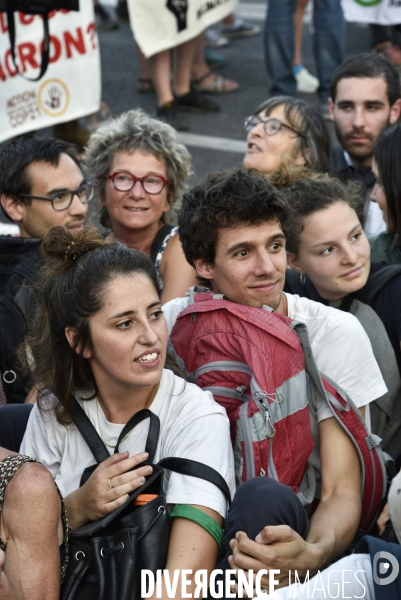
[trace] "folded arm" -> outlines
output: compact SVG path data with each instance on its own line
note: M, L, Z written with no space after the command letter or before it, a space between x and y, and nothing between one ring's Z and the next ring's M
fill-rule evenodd
M236 539L230 544L233 551L232 568L251 569L255 571L262 569L279 569L281 574L275 577L280 580L280 585L288 585L288 572L296 569L299 576L305 575L308 569L311 575L337 557L351 542L357 530L361 512L361 494L360 490L361 480L359 458L351 441L333 417L319 423L322 479L321 499L311 520L309 532L305 540L289 527L285 525L265 527L257 537L255 541L251 540L242 532L237 533ZM268 578L264 578L264 585L268 585Z

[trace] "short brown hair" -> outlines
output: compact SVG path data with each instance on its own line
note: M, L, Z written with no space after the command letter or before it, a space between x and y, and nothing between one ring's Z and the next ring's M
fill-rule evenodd
M300 238L303 228L304 219L314 213L325 209L338 202L344 202L354 210L362 224L363 222L364 196L361 184L354 181L343 183L338 179L325 174L320 174L304 167L293 166L287 161L277 171L265 177L281 191L291 208L286 226L287 244L287 251L295 255L298 254Z

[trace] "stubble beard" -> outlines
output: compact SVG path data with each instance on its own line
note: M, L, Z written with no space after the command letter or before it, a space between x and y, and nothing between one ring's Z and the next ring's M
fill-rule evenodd
M378 137L386 130L390 127L390 123L388 119L385 125L375 140L371 134L363 133L365 135L371 142L368 148L366 145L360 147L360 152L354 152L359 149L350 144L349 136L358 132L358 130L353 130L348 134L344 135L335 119L333 122L338 140L343 149L347 152L355 166L358 166L367 162L371 162L373 158L373 149Z

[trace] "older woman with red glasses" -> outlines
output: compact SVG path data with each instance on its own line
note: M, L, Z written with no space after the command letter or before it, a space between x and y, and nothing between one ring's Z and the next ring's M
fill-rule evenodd
M245 169L254 169L267 174L277 170L284 159L292 159L296 165L305 165L314 170L323 172L328 171L330 151L330 139L323 118L319 112L303 100L286 96L278 96L269 99L258 107L254 114L245 119L245 129L247 133L247 149L243 162Z
M151 257L155 265L162 291L162 303L179 296L183 296L190 286L196 283L195 271L186 261L178 236L178 228L173 225L191 168L190 156L186 148L178 142L173 128L146 115L141 109L127 112L104 127L98 129L90 138L84 161L85 166L92 179L97 181L97 193L100 204L100 223L111 230L108 238L120 240L129 247L143 251Z

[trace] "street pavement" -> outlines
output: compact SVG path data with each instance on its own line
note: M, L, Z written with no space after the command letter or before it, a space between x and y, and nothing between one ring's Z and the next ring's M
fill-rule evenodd
M263 42L263 34L231 41L229 46L215 51L226 57L226 65L216 72L226 77L237 80L241 87L236 93L208 96L221 106L220 113L196 114L188 113L186 117L190 124L190 132L180 134L180 138L187 146L192 156L194 168L194 175L191 180L191 184L201 181L207 174L217 169L233 167L241 167L245 145L244 118L253 112L258 105L268 97L269 83L264 63ZM141 94L137 91L139 68L130 24L124 21L116 31L99 32L102 72L102 100L108 104L114 117L133 108L140 107L153 115L156 108L156 99L154 94ZM368 27L348 23L346 38L346 56L370 50L370 36ZM238 8L238 14L245 17L251 22L262 27L267 3L242 0ZM304 23L303 62L311 73L316 74L312 50L313 38L310 24ZM305 99L319 107L319 102L315 95L302 95ZM116 0L102 0L112 14ZM44 133L51 134L51 129L45 129Z
M245 139L243 123L246 116L253 113L256 107L268 97L269 82L264 63L263 34L253 37L234 40L226 47L215 51L227 58L226 66L216 72L226 77L237 80L241 88L233 94L207 95L221 106L221 113L197 114L187 113L186 118L190 124L190 132L180 134L180 138L187 146L193 158L194 170L194 182L200 181L209 173L217 169L232 167L241 167L245 145L241 144ZM107 102L114 115L138 106L154 115L156 98L154 94L138 94L137 89L137 80L139 71L131 29L128 23L122 23L119 30L114 32L101 32L99 36L101 53L103 85L103 100ZM347 25L346 56L370 50L369 28L357 25ZM249 21L262 27L267 3L242 0L237 11L242 16L246 16ZM311 73L316 74L313 56L313 37L309 24L304 23L303 62ZM315 95L302 95L303 98L318 106L319 102Z

